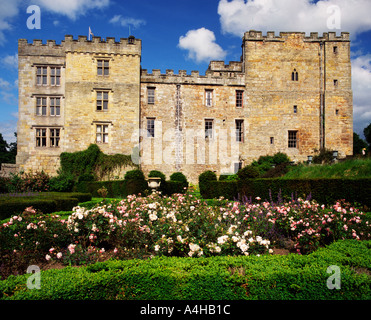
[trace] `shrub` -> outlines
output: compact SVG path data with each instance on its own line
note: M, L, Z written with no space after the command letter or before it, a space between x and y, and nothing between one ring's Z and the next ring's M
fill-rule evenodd
M329 164L333 162L333 153L331 150L325 149L321 149L318 155L313 156L313 163L316 164Z
M75 184L74 178L73 174L63 173L55 177L51 178L49 183L50 189L50 191L63 192L68 192L72 191Z
M240 180L253 179L259 177L259 171L255 166L249 165L248 165L238 171L237 175Z
M126 194L128 195L137 194L145 192L148 188L147 181L146 183L145 177L142 171L138 169L134 169L136 170L131 170L126 173L125 176L125 186Z
M215 172L208 170L210 171L206 171L200 174L198 179L199 181L199 187L201 196L205 199L213 198L213 196L208 192L210 191L209 186L209 182L212 181L216 181L217 179Z
M176 173L171 174L170 179L170 181L176 181L181 182L188 185L188 182L186 177L183 173L179 172L174 172Z
M274 155L272 160L275 165L281 165L279 164L289 163L290 161L290 159L285 153L279 152Z

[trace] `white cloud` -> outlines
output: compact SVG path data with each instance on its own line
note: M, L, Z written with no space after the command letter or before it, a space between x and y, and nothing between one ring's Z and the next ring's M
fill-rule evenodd
M2 58L1 59L1 65L6 67L10 69L17 69L18 67L18 55L17 53L13 55L8 55Z
M223 32L232 34L238 36L242 36L244 32L253 29L265 32L268 31L291 31L318 32L332 32L349 31L354 38L360 32L371 29L371 1L367 0L321 0L315 3L311 0L236 0L230 1L226 0L220 0L218 8L218 12ZM334 23L339 21L339 26Z
M46 0L33 0L33 4L39 5L40 7L52 12L67 16L74 21L79 15L85 15L86 11L96 9L102 9L108 6L111 0L52 0L54 1Z
M119 24L124 27L129 26L129 25L135 27L133 28L138 28L146 24L146 21L141 19L137 19L129 17L124 17L120 15L116 15L108 22L114 24Z
M356 58L352 59L352 81L354 112L353 111L354 121L354 131L362 135L363 130L367 125L371 123L371 54L366 55L359 56Z
M19 11L19 5L21 2L21 0L11 0L13 1L5 0L0 0L0 9L1 7L0 14L0 45L4 44L6 40L4 33L4 31L7 31L12 29L11 20L18 15Z
M200 29L188 31L186 35L179 38L179 42L178 47L185 50L188 50L188 58L189 58L198 62L208 62L211 60L223 60L226 56L227 53L215 42L216 38L213 32L209 30L204 28L200 28Z

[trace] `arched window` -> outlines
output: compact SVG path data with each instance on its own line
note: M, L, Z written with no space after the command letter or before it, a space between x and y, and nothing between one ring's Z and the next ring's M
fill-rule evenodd
M298 73L295 68L294 71L292 73L292 81L298 81Z

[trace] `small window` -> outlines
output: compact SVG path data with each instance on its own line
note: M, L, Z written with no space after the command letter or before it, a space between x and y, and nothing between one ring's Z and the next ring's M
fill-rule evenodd
M335 112L336 115L339 115L339 109L336 109Z
M108 76L109 74L109 60L97 60L97 74L100 75Z
M213 90L209 89L206 89L205 92L205 104L207 107L211 107L213 104Z
M39 128L37 129L36 130L36 147L47 147L47 138L46 133L47 135L47 129Z
M42 85L47 85L47 67L37 67L37 85L41 86Z
M50 98L50 116L60 116L60 98Z
M294 71L292 73L292 81L298 81L298 73L295 68Z
M60 86L61 68L59 67L51 67L50 70L50 74L51 86Z
M298 110L297 106L295 104L293 107L293 113L296 114L297 114Z
M41 116L46 116L47 114L47 98L45 97L37 97L36 100L36 115Z
M335 79L333 81L335 87L339 86L338 85L338 81L339 80Z
M155 136L155 118L147 118L147 137L152 138L156 137Z
M205 139L212 139L213 137L213 121L212 119L208 119L206 120L205 121Z
M274 137L270 137L270 144L273 145L274 143Z
M333 49L333 53L336 54L338 53L338 46L334 46Z
M236 130L236 141L239 142L243 142L244 140L244 120L235 120Z
M54 147L55 148L59 147L60 137L60 129L50 129L50 147Z
M103 125L97 124L96 127L96 142L99 143L108 143L108 125Z
M236 93L236 107L241 108L243 107L243 95L244 91L240 90L237 90Z
M108 92L106 91L97 91L96 110L99 111L107 111L108 109Z
M153 87L148 87L147 90L147 100L148 104L154 104L155 102L155 88Z
M239 163L234 163L234 174L238 174L237 173L242 167L242 162L237 162Z
M288 147L291 148L297 148L298 144L297 137L297 131L288 131Z

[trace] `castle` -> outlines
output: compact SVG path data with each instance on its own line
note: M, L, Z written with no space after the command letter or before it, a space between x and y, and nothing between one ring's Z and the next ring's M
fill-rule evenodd
M175 171L182 171L191 182L197 182L198 175L206 170L213 170L218 174L234 172L262 155L284 152L294 161L306 161L308 156L323 148L338 151L340 158L352 154L353 134L353 113L349 33L343 32L338 37L334 31L320 36L316 33L282 32L278 36L273 32L263 33L252 29L243 35L241 61L211 61L205 75L193 72L166 70L165 75L159 70L148 71L141 68L141 40L131 36L116 42L114 38L93 37L90 42L85 35L76 39L69 35L58 45L53 39L44 44L39 39L29 43L24 39L19 39L19 107L17 164L21 170L43 170L52 175L57 174L60 153L84 150L92 143L97 143L105 154L133 154L144 173L158 169L168 176Z

